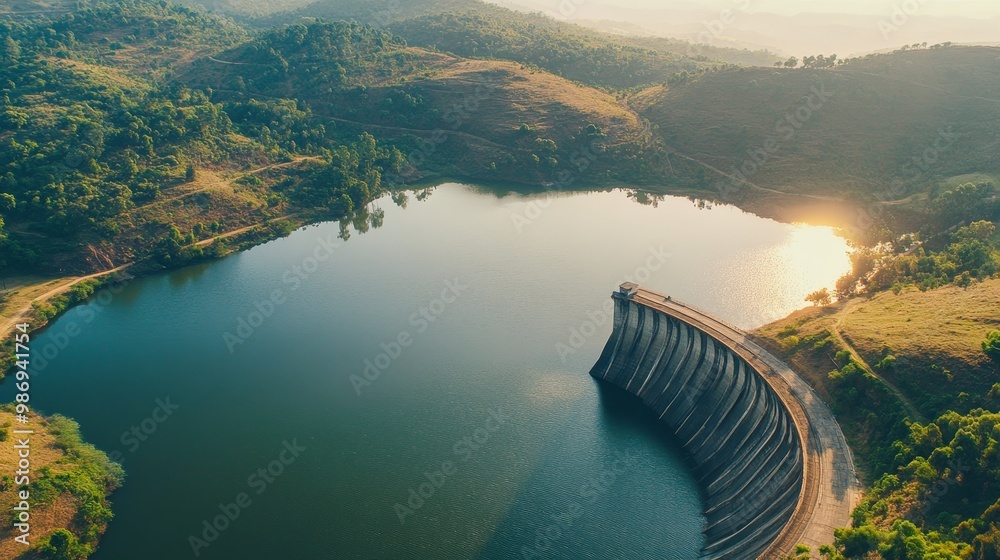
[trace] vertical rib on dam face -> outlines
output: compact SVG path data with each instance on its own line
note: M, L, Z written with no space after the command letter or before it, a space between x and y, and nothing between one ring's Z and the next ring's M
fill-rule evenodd
M808 465L806 450L808 430L801 407L795 409L761 372L761 367L722 332L730 327L712 319L712 323L702 322L703 314L632 284L624 284L615 295L614 331L591 375L638 396L678 436L696 466L696 477L703 491L706 522L703 559L722 559L770 557L796 543L797 535L788 535L794 517L801 517L810 489L806 487Z

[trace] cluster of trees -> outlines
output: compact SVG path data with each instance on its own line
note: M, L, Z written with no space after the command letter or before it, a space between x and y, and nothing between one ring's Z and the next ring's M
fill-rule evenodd
M827 56L822 54L818 55L812 55L806 56L801 59L801 67L818 69L823 68L831 68L844 63L846 61L838 59L838 55L834 54ZM800 64L800 60L794 56L784 61L779 61L774 63L774 67L797 68Z
M898 292L908 286L915 286L927 290L953 283L966 288L974 281L981 281L1000 272L1000 242L995 224L991 221L1000 218L1000 191L993 183L983 182L977 184L967 183L941 193L933 202L934 210L928 221L933 228L944 233L926 235L927 240L922 242L914 235L892 237L887 230L880 230L871 236L877 243L867 247L858 247L852 255L852 271L837 282L837 296L842 299L863 293L869 294L890 289Z
M118 228L117 220L137 203L155 199L160 187L183 179L185 160L220 161L245 149L231 139L232 122L219 105L211 103L205 93L180 87L153 87L146 84L115 84L102 81L94 74L51 60L33 56L23 57L17 65L0 67L0 117L10 130L0 141L0 190L7 195L2 206L8 217L45 223L47 234L68 236L85 229L113 232Z
M290 99L269 99L265 100L247 99L223 103L222 107L240 133L255 139L271 151L281 152L282 156L298 153L317 153L336 139L335 131L328 130L324 124L318 121L308 106L303 102Z
M908 249L904 254L895 254L883 247L860 247L851 256L852 272L837 281L837 296L842 299L861 293L874 293L890 289L898 293L907 286L915 286L924 291L950 284L967 287L974 281L981 281L994 275L1000 270L1000 250L995 242L996 226L991 222L982 220L960 228L950 235L950 242L941 250L929 250L922 246Z
M301 97L307 94L326 94L389 80L398 75L411 72L416 68L417 56L407 48L405 43L388 32L370 25L341 21L290 25L269 32L247 44L218 55L215 60L203 59L191 77L196 83L200 73L209 68L219 69L223 67L235 76L227 87L279 97Z
M325 152L325 163L292 187L289 196L301 205L326 209L337 215L352 215L356 209L362 208L383 193L383 175L400 173L405 163L405 157L398 149L379 143L371 134L363 133L357 141L347 144L343 144Z
M1000 500L996 500L996 489L1000 482L1000 414L977 408L965 415L950 411L928 424L913 423L909 427L909 434L892 444L894 468L884 473L853 513L853 528L837 530L837 548L829 551L831 559L850 558L867 558L876 550L882 558L903 559L979 560L1000 558Z

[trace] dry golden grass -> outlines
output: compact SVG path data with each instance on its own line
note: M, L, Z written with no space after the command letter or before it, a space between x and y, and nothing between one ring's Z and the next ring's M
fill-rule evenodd
M1000 330L1000 279L990 279L965 289L949 286L926 292L910 289L898 294L884 292L866 300L858 299L828 307L803 309L782 320L758 329L755 335L777 346L792 333L801 339L827 332L841 335L844 341L866 362L874 368L874 372L902 395L902 400L912 404L926 418L933 418L950 409L962 410L977 406L991 406L987 394L993 384L999 381L995 365L989 362L980 346L989 331ZM836 351L843 348L837 341L824 354L800 350L786 355L796 369L811 381L824 397L828 397L827 373L837 367L831 360ZM890 354L897 359L891 367L878 368L877 364Z
M52 503L42 506L32 505L30 522L31 526L30 542L34 545L40 539L60 528L70 528L79 506L77 500L69 494L62 494ZM33 473L44 467L53 465L65 456L64 452L54 446L55 439L47 430L47 425L43 419L34 416L28 429L33 429L36 433L30 435L30 451L31 469ZM10 523L5 522L0 525L0 560L13 560L17 558L34 558L30 554L25 557L26 547L14 540L16 533ZM17 469L18 453L14 448L18 435L11 433L6 441L0 443L0 476L12 476ZM0 493L0 510L9 513L18 502L17 487L9 483ZM0 410L0 425L16 429L17 424L12 413Z
M66 59L54 57L44 57L52 64L78 72L85 72L88 79L107 85L113 85L122 89L139 90L147 90L152 89L148 83L137 79L127 73L113 67L91 64L83 61Z
M911 289L896 295L887 292L876 296L845 316L842 325L842 332L862 354L873 357L885 352L902 355L918 352L922 357L950 362L959 362L968 368L986 368L988 364L980 344L990 330L1000 330L1000 279L992 279L963 289L953 285L927 292Z
M37 298L64 283L68 278L54 278L38 276L25 276L8 280L8 289L0 292L0 297L4 298L0 302L0 323L4 323L17 316Z

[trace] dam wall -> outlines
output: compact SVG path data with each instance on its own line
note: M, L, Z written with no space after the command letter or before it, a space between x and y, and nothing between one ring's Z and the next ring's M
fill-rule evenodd
M702 312L631 284L624 284L613 296L615 304L614 331L590 375L638 396L680 440L695 467L695 475L703 494L705 521L703 559L736 559L773 558L792 551L798 542L816 546L832 542L834 526L847 526L855 494L852 460L832 415L821 420L832 422L840 439L832 447L840 450L839 463L831 454L827 463L848 469L847 477L824 465L823 453L831 448L819 440L800 397L769 362L778 360L747 340L741 331ZM812 405L826 406L810 398Z

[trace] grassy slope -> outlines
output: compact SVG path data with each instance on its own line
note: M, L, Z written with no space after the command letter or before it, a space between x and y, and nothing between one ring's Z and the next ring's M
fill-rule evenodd
M979 404L991 408L996 405L984 398L993 384L1000 380L979 345L989 331L1000 329L1000 280L993 279L966 289L950 286L923 293L913 288L897 295L883 293L860 305L848 310L843 319L841 331L846 340L870 363L875 364L890 354L898 357L895 365L881 374L911 399L928 417L934 417L948 410L958 408L960 413ZM958 398L962 392L969 394L968 398Z
M748 150L762 147L768 138L778 137L778 151L749 179L763 188L837 198L852 197L863 199L880 192L889 201L926 191L943 178L975 172L994 174L1000 171L1000 163L993 157L1000 142L996 122L1000 115L1000 97L990 93L1000 90L1000 48L956 48L910 51L854 62L830 70L754 68L708 74L680 87L650 89L632 97L632 106L658 126L661 137L677 152L729 173L749 160ZM812 114L792 140L782 140L776 130L777 122L803 107L813 88L821 85L835 93L828 103ZM933 145L940 130L950 127L963 137L915 179L903 165ZM892 194L890 187L894 178L907 178L906 187ZM711 182L729 182L712 171Z
M989 331L1000 328L1000 279L991 279L966 289L950 286L926 292L910 289L898 295L886 291L868 299L855 299L845 304L807 308L755 331L754 336L785 359L816 388L828 403L836 391L827 374L839 366L833 360L838 351L853 349L889 389L878 396L885 411L896 410L913 420L933 419L949 409L964 413L977 406L996 407L987 395L998 374L985 358L979 345ZM868 466L866 456L875 452L869 440L880 419L856 415L843 408L837 414L853 448L857 449L862 469ZM889 353L897 358L894 367L877 367L878 363ZM814 341L830 338L830 344L821 350L813 349ZM793 348L788 347L791 335L802 341Z

